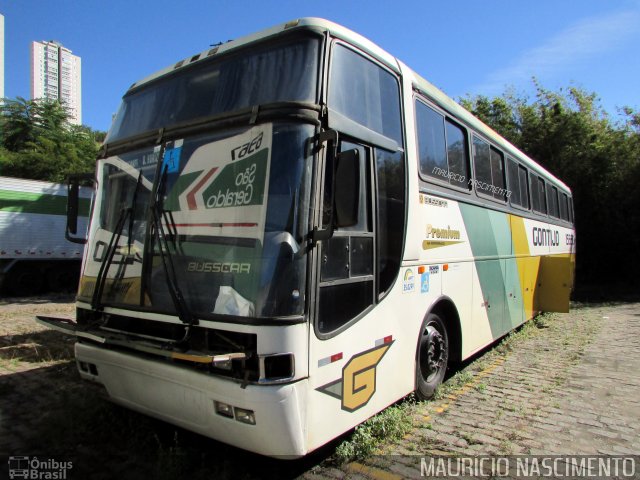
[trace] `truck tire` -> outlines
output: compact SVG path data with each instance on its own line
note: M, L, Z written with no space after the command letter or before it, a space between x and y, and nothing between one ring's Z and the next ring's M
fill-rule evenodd
M48 270L46 275L47 285L47 290L54 292L67 292L72 291L77 288L79 277L79 265L66 263L53 264Z
M37 294L41 292L44 283L44 279L40 268L34 265L24 264L17 265L8 273L7 289L9 293L18 296L24 296Z

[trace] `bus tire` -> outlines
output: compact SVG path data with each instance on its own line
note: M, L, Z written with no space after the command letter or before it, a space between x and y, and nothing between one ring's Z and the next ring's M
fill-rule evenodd
M416 357L416 396L423 401L432 398L437 388L442 382L446 372L449 356L449 343L446 326L442 318L437 313L429 313L423 323L421 328Z

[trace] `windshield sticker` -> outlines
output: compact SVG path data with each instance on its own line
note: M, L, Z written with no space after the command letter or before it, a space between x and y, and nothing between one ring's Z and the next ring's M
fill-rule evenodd
M203 193L207 209L252 205L261 205L264 201L264 194L263 190L265 185L267 160L265 156L269 153L264 150L259 153L231 165L222 171Z
M271 153L272 125L266 124L254 127L236 136L204 145L197 148L189 158L180 158L181 151L175 152L177 164L186 162L178 180L174 184L174 188L168 195L175 220L178 229L192 235L217 235L259 239L262 242L265 223Z
M167 173L176 173L179 171L180 161L180 157L182 152L182 148L183 140L177 140L172 147L166 147L163 158L163 168L166 168Z

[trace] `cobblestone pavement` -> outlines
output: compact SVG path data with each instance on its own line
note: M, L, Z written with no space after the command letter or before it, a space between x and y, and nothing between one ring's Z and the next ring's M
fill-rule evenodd
M473 379L440 400L419 404L416 409L415 428L400 441L382 447L379 455L338 468L322 469L306 474L305 478L421 478L421 459L438 456L517 455L635 455L636 469L634 479L640 476L640 383L640 304L578 309L569 314L557 314L544 325L514 343L512 351L500 352L500 347L467 366L473 373Z
M71 458L84 469L84 476L71 475L67 478L138 478L154 463L160 478L182 478L185 471L198 473L189 478L220 478L291 477L344 479L420 477L420 460L429 456L595 454L640 455L640 303L574 309L571 313L547 317L498 346L483 353L463 366L466 381L455 384L453 377L441 398L414 406L414 429L401 440L380 445L379 455L337 466L326 461L332 452L323 452L300 463L280 462L246 453L96 400L97 389L79 380L72 359L72 338L45 329L34 322L34 313L72 316L74 307L68 298L0 305L0 478L7 476L6 457L17 454L50 452ZM159 451L145 466L130 446L135 446L142 452ZM195 461L198 468L181 464ZM96 428L96 418L105 425ZM188 455L175 456L180 449Z

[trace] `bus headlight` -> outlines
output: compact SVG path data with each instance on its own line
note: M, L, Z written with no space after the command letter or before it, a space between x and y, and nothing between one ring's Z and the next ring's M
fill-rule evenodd
M216 414L217 414L230 419L234 419L239 422L251 425L256 425L255 415L254 411L238 407L222 402L214 401L215 410Z
M281 382L289 380L293 378L295 374L295 368L294 355L291 353L285 353L281 354L259 355L260 377L259 382L262 383Z
M233 410L233 406L230 405L225 403L216 401L215 404L215 410L217 414L230 418L233 418L234 416Z
M235 406L234 410L235 412L235 419L240 422L252 425L256 424L254 411L240 408Z

